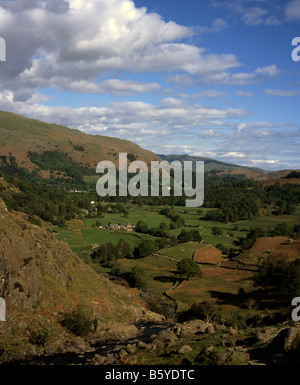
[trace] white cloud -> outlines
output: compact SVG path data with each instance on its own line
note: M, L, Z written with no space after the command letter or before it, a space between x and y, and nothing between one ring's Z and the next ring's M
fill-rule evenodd
M100 84L98 92L101 93L109 93L126 95L130 94L139 93L147 93L152 92L159 91L161 88L160 84L156 83L145 83L133 81L124 81L117 79L108 79Z
M234 93L238 96L242 96L247 97L249 98L254 96L255 95L251 92L248 92L239 90Z
M188 99L193 99L210 98L216 98L225 96L229 95L225 92L222 92L214 90L205 90L195 94L190 94L182 93L181 92L180 97Z
M275 76L276 66L260 68L251 73L234 73L230 71L242 65L234 54L209 53L205 48L185 43L184 39L189 38L195 34L195 29L183 26L171 21L166 23L157 13L149 13L145 7L137 8L132 0L72 0L68 1L48 0L10 0L0 3L0 35L6 37L7 49L7 62L1 63L0 84L3 90L13 91L15 100L23 101L31 97L33 93L41 87L60 88L71 91L93 93L111 92L115 94L132 94L158 91L160 86L156 83L143 83L122 79L122 73L142 73L165 72L169 75L168 80L185 86L191 86L199 83L245 85L267 76ZM226 27L228 23L222 18L216 18L209 29L216 32Z
M221 18L218 18L213 20L211 27L198 27L197 30L201 32L218 32L228 27L228 25L227 21Z
M246 22L245 23L251 26L255 26L264 23L264 18L263 18L267 13L267 11L266 10L259 7L252 7L254 8L244 9L241 12L243 13L242 20Z
M287 3L285 9L285 15L288 20L300 20L300 0L295 0Z
M194 34L193 30L175 23L163 21L159 15L147 12L146 8L136 8L133 1L119 0L69 1L59 2L55 0L35 1L15 1L10 0L0 5L0 34L6 38L8 61L1 67L0 80L3 89L11 90L17 93L19 89L23 90L20 100L28 98L34 90L42 86L53 87L58 86L76 90L81 81L83 92L95 92L97 87L95 79L106 74L110 71L128 71L139 72L184 69L189 63L197 61L199 57L199 48L179 42Z
M258 67L255 71L256 74L264 76L275 76L279 74L279 71L275 64L269 66L263 67Z
M278 163L278 160L269 160L265 159L259 160L253 159L252 161L251 159L251 164L254 165L273 165Z
M293 97L298 96L300 95L300 91L298 90L290 90L270 89L266 89L265 92L265 94L273 96L288 97Z
M294 126L288 123L276 123L260 121L251 121L253 122L246 123L242 123L238 124L237 128L237 132L241 132L242 131L247 132L252 131L253 134L261 136L265 136L269 134L269 130L268 132L267 129L278 128Z
M219 158L245 158L248 156L244 153L238 152L228 152L226 153L225 153L221 155L219 155Z

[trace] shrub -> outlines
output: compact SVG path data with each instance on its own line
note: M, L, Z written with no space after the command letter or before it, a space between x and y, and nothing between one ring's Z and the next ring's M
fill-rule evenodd
M41 346L45 346L45 345L49 339L51 334L50 329L49 329L45 327L35 331L31 331L31 333L29 339L30 343L36 345Z
M144 289L146 286L145 278L146 276L144 269L140 268L142 267L134 266L129 275L128 281L131 286L141 288L139 289Z
M88 333L92 331L93 321L91 317L82 307L78 306L77 308L64 314L63 318L61 322L63 326L67 328L72 334L83 337L88 335Z
M212 323L210 322L216 323L221 321L221 316L219 308L213 302L209 301L205 301L201 303L193 303L190 309L190 311L194 316L194 318L197 318L203 320L208 323Z
M213 227L212 230L212 235L217 236L222 236L222 230L218 227Z

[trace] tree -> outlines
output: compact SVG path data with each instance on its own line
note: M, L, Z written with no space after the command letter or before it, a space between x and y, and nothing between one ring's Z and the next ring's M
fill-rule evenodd
M284 298L292 298L299 295L300 289L300 260L298 259L289 263L285 260L280 260L275 263L270 261L265 261L260 267L255 277L254 282L255 286L259 286L273 292L278 294Z
M136 226L136 232L147 234L149 230L148 226L145 222L141 221L138 221L138 222Z
M189 232L187 232L184 228L177 237L178 241L181 243L185 243L193 240L193 235Z
M187 258L186 258L184 259L183 259L177 263L177 269L179 273L189 279L196 276L200 278L202 277L202 272L198 264L192 260Z
M281 236L292 237L293 235L293 230L288 227L287 223L281 223L277 225L276 225L275 229L269 234L272 236Z
M198 230L193 230L192 229L191 234L193 237L194 242L202 242L203 239L201 235Z
M217 236L222 236L222 234L223 234L221 229L218 227L213 227L212 230L212 235Z
M144 289L146 286L145 278L146 276L144 269L140 267L136 266L134 266L129 275L128 281L131 286L141 288L139 289Z
M130 258L132 255L132 251L129 244L122 239L120 239L116 247L116 256L119 258Z
M190 312L193 314L194 318L198 318L205 321L206 323L210 323L212 322L214 323L220 321L221 317L219 308L211 301L205 301L201 303L193 303L191 307Z
M156 251L156 247L153 241L149 240L144 240L134 249L133 254L136 258L142 258L147 256L150 255Z

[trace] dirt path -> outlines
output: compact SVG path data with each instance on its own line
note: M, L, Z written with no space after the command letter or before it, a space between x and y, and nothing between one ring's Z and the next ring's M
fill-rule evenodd
M161 257L167 259L178 262L181 260L174 257L171 257L164 255L156 253L153 253L153 255L157 257Z

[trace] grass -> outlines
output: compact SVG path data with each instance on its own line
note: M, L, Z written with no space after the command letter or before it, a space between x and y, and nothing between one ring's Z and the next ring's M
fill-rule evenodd
M208 299L216 301L229 309L240 306L236 301L236 294L240 288L249 289L251 284L249 280L251 273L211 266L201 266L203 277L189 280L174 289L174 285L179 279L176 266L179 259L191 258L195 250L209 244L213 245L222 244L226 247L237 247L235 241L240 237L245 237L251 227L262 227L266 229L274 228L279 223L286 222L292 226L299 222L299 208L294 215L286 216L277 216L271 215L263 216L251 221L241 221L229 224L210 221L205 221L201 219L209 209L188 208L180 207L173 207L184 219L185 225L179 228L168 231L170 235L178 235L183 228L187 230L198 229L203 238L203 243L190 242L163 249L157 251L156 255L152 255L142 259L124 259L118 260L123 270L129 272L135 266L141 266L146 273L146 288L158 298L168 302L168 298L164 295L165 291L176 301L180 310L185 310L194 302L200 302ZM93 245L111 242L116 245L120 238L125 240L133 248L142 239L156 239L146 234L130 233L120 231L114 232L107 229L99 229L95 227L96 221L100 221L103 227L110 223L124 224L129 222L134 225L140 220L146 222L149 228L158 227L161 222L170 223L170 219L160 214L161 207L144 206L140 207L132 205L128 208L130 217L125 218L123 214L115 214L105 213L102 218L87 218L83 220L73 220L68 222L68 228L55 228L58 238L68 243L74 251L85 260L89 257ZM218 227L223 231L221 236L212 235L212 227ZM111 270L100 266L92 266L100 273L106 273Z
M180 260L185 258L189 258L192 259L193 253L198 249L204 246L203 244L196 242L189 242L181 244L180 244L173 247L162 249L157 252L158 254L163 255Z

